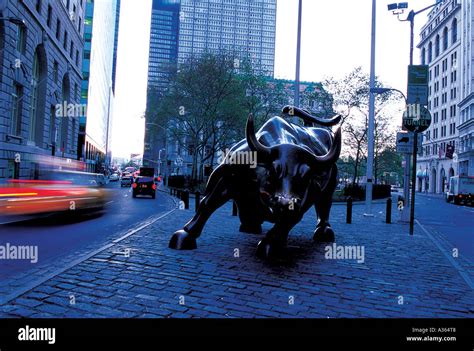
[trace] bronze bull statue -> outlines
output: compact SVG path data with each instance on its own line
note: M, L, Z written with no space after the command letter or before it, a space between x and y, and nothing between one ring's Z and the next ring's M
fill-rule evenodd
M213 171L207 184L204 196L195 215L182 229L175 232L169 243L171 249L191 250L197 248L196 240L200 235L205 224L214 211L230 200L234 200L237 205L240 219L240 232L261 234L262 224L266 220L275 224L258 244L257 255L268 258L285 246L289 232L298 223L309 208L314 205L318 219L313 239L322 242L334 242L334 233L328 221L332 202L332 196L337 184L337 169L336 165L341 149L341 128L334 133L328 128L340 123L340 115L327 120L318 118L299 108L287 106L283 109L284 113L302 118L305 122L305 126L300 126L277 116L270 119L255 133L253 115L248 118L246 128L246 138L233 146L220 165Z

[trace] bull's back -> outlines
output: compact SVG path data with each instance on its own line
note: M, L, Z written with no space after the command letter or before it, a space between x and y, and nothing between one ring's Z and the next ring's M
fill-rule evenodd
M333 134L329 129L322 127L306 127L293 124L280 117L276 116L268 120L259 130L256 134L257 138L262 144L270 147L283 144L291 144L298 145L317 155L326 155L331 146L333 141ZM245 138L232 147L231 152L242 151L250 151Z

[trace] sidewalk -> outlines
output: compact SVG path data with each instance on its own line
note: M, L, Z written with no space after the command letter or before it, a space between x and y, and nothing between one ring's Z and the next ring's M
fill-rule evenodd
M348 259L325 259L326 245L312 242L315 219L314 211L310 209L302 222L290 233L287 257L276 261L264 261L255 256L256 243L264 236L240 233L238 217L231 217L231 203L227 204L211 217L198 241L198 249L193 251L174 251L167 248L171 234L188 220L194 213L194 202L190 202L191 210L176 210L157 222L56 276L0 307L0 317L213 317L222 318L245 317L302 317L325 318L352 317L474 317L474 292L426 234L417 225L414 236L409 236L407 225L385 223L385 204L374 204L375 218L362 217L363 206L354 207L353 224L345 224L345 206L334 206L331 219L338 245L363 247L365 255L363 263ZM271 224L266 224L263 230L268 230Z

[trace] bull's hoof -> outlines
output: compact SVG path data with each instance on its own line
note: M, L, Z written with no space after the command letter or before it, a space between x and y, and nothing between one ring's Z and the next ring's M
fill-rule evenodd
M192 250L197 249L196 239L190 235L190 234L183 230L177 230L173 235L169 243L169 248L179 250Z
M335 241L335 237L333 229L329 226L319 226L321 227L317 227L314 233L313 240L317 242L333 242Z
M241 224L239 230L241 232L243 232L253 234L261 234L262 232L262 226L257 224L258 225Z
M267 259L276 257L280 256L284 249L284 247L283 246L273 242L268 241L268 239L263 239L258 243L257 248L257 256L261 258Z

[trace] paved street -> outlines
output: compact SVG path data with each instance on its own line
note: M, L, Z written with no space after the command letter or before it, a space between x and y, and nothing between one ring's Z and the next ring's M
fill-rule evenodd
M37 245L39 249L38 263L32 264L26 260L0 260L0 279L3 283L0 292L5 293L9 291L6 285L20 286L23 279L29 281L35 276L42 277L50 270L63 266L94 250L116 239L129 230L140 225L170 209L175 204L167 197L158 195L157 199L143 198L132 199L131 188L121 188L119 182L112 182L107 185L111 198L104 215L96 214L68 217L61 215L0 226L0 244L23 245Z
M443 196L431 196L417 193L416 216L422 224L432 232L441 238L439 239L448 241L453 248L457 248L461 254L465 255L472 262L474 262L474 244L473 240L474 232L474 208L472 207L450 204L446 203Z
M396 223L397 212L393 214L394 224L384 224L384 203L374 205L375 218L363 218L364 205L355 205L353 224L345 224L345 205L334 205L331 221L336 233L336 244L345 247L354 246L364 250L360 260L346 257L327 256L328 245L312 243L315 216L311 210L291 233L285 258L267 261L255 257L255 246L262 236L238 233L238 217L232 217L230 203L223 207L209 221L195 251L174 251L167 248L171 233L192 216L193 210L176 210L97 253L57 271L42 282L31 282L27 290L0 306L0 316L5 317L222 317L308 317L325 318L348 317L474 317L474 293L471 276L462 273L465 257L449 259L443 247L435 242L428 217L424 231L416 225L414 237L408 236L408 226ZM419 199L419 203L435 201Z

